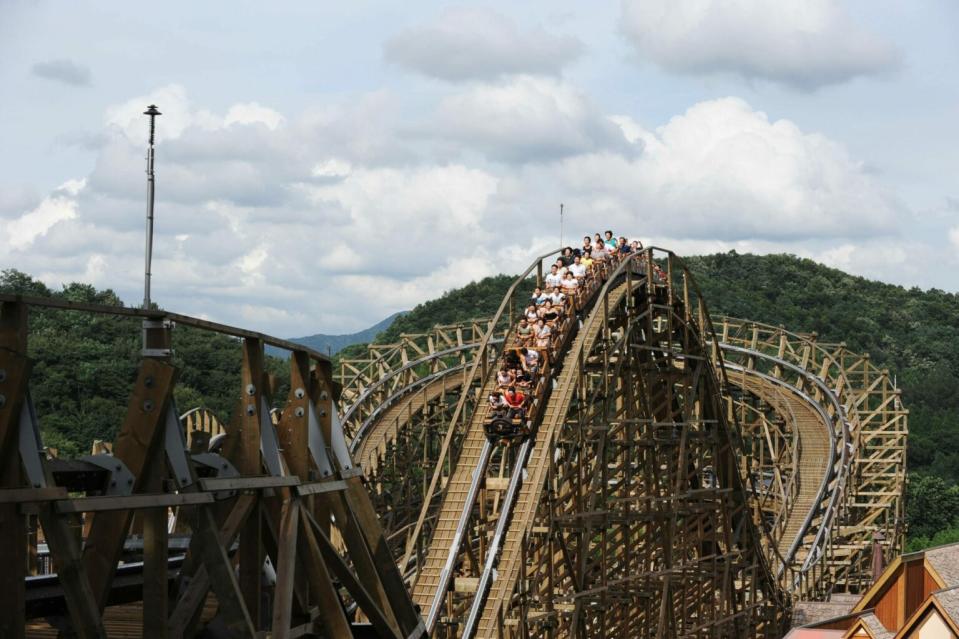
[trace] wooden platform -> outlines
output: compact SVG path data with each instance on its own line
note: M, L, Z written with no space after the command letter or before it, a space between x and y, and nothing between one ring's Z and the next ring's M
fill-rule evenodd
M142 635L142 624L143 602L107 607L103 618L106 631L110 639L140 639ZM27 622L26 628L26 638L31 639L57 639L58 631L44 620L38 619ZM201 618L201 624L209 621L216 615L217 603L215 596L211 594L207 597Z

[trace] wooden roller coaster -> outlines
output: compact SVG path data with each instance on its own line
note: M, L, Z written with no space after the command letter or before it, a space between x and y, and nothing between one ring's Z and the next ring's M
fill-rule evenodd
M871 564L877 539L887 562L901 549L903 533L902 496L905 478L906 413L888 373L873 367L868 357L851 353L841 344L820 344L814 335L801 335L748 321L723 319L718 332L699 333L714 366L727 371L720 389L728 422L737 425L733 434L743 486L771 575L786 607L797 599L826 599L834 592L861 592L871 583ZM419 570L433 545L447 553L448 537L428 543L442 511L437 504L448 497L456 466L449 458L461 455L463 434L453 431L447 451L442 442L460 420L482 421L473 415L492 352L477 341L472 352L478 374L464 377L462 365L449 374L435 373L408 394L397 390L386 404L377 406L390 425L367 424L364 432L378 438L376 446L365 446L365 438L352 442L375 495L389 495L377 507L390 515L391 544L405 574L421 591L419 602L422 607L430 590L421 579ZM605 611L599 628L583 621L576 601L603 593L609 597L613 557L629 548L641 553L641 543L623 544L620 536L610 549L593 551L604 558L598 567L586 561L579 588L581 598L556 599L556 570L565 563L570 571L583 565L570 562L569 548L556 550L563 534L543 511L544 524L526 529L520 581L510 586L511 573L498 569L500 591L514 588L492 608L488 600L481 604L490 620L485 629L470 627L468 611L482 580L476 576L487 548L493 523L500 521L509 461L486 473L468 526L473 537L464 541L461 558L433 632L446 637L474 631L478 636L568 635L574 633L573 619L586 636L622 636ZM739 629L730 635L716 624L670 628L668 618L634 616L638 625L628 631L642 637L637 627L666 636L748 636ZM556 499L566 474L584 472L577 464L561 467L561 448L553 441L553 462L543 461L552 480L540 494ZM438 483L410 477L407 464L393 460L414 460L440 474ZM593 503L590 511L578 514L578 526L590 518L608 522L616 510ZM536 571L548 570L554 604L534 589ZM706 310L697 302L692 324L709 326ZM690 279L689 274L675 298L689 304ZM533 530L553 544L548 550L534 546ZM588 578L598 578L605 586L589 589ZM696 616L689 609L673 614L686 619ZM529 462L525 477L532 476L537 462ZM500 330L504 322L490 320L489 325ZM575 502L574 493L567 495L565 507ZM617 467L614 461L606 466L608 475ZM666 265L678 263L675 257L667 256ZM640 499L635 490L625 501ZM607 476L616 485L621 479Z
M536 259L508 291L494 317L402 337L396 344L371 346L366 357L341 361L336 374L325 356L280 339L169 313L0 295L0 558L8 568L1 574L0 636L284 637L782 637L794 602L868 589L876 547L888 561L902 548L907 414L889 374L841 345L748 321L725 318L714 324L683 261L668 251L648 249L611 264L592 293L581 300L550 358L547 381L529 414L529 435L508 443L486 438L486 395L495 386L496 362L515 342L514 326L529 279L541 280L548 254ZM128 411L110 452L70 461L46 455L29 391L28 318L31 307L117 315L144 322L146 345ZM242 339L242 382L232 420L221 420L202 408L179 414L172 399L177 373L169 361L176 322ZM263 368L265 344L290 350L291 391L280 409L270 412L272 382Z

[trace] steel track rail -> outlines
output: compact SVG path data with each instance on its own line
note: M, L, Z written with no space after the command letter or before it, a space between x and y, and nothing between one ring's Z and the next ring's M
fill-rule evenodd
M402 397L417 389L442 377L457 372L462 372L472 365L472 361L453 366L421 378L409 385L403 387L396 391L380 404L360 426L350 443L350 449L351 455L357 449L364 437L368 436L380 415ZM346 410L342 419L342 423L347 424L363 402L368 401L374 392L397 376L417 366L428 364L436 359L454 354L459 352L478 348L479 342L473 342L434 353L409 363L387 375L368 387ZM492 338L489 343L495 346L501 345L505 338Z
M515 504L522 478L525 472L532 440L528 437L523 443L518 451L507 492L500 510L500 514L492 541L487 551L486 561L474 596L463 632L462 639L471 639L475 631L482 612L486 596L498 558L500 548L507 529L509 519Z
M824 513L824 524L819 527L810 552L807 556L801 569L805 573L818 556L815 551L825 542L825 536L830 528L837 509L837 501L849 472L850 428L846 411L835 394L824 381L814 374L796 365L776 357L741 347L725 344L720 347L735 352L760 356L779 365L787 368L798 374L818 387L832 404L841 426L841 441L839 465L839 481L829 497L829 502ZM828 487L830 478L827 474L821 482L817 501L820 505ZM802 539L802 534L793 542L785 558L791 560L797 551ZM835 461L837 438L834 432L834 437L830 439L830 460ZM816 512L811 510L804 522L802 531L808 531ZM812 397L807 394L807 396L815 406L820 406ZM830 424L834 421L826 415L826 423ZM830 467L835 468L834 462Z
M472 475L472 481L464 503L456 530L445 562L441 570L437 587L431 602L426 621L426 626L428 630L434 629L442 604L442 600L449 586L459 549L462 544L473 508L484 480L492 449L491 443L487 439L481 451Z

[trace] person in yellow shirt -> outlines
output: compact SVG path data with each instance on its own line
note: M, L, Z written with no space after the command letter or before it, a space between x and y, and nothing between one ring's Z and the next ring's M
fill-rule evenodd
M580 264L586 267L587 272L592 268L593 262L590 249L585 249L582 253L580 260Z

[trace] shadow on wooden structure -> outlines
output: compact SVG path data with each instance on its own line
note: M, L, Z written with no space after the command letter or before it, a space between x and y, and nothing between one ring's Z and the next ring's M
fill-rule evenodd
M359 471L351 460L336 408L336 387L328 358L297 345L256 333L169 313L0 295L0 563L0 637L25 637L25 619L41 615L53 626L78 637L107 637L103 609L126 598L143 598L142 637L189 637L200 631L200 612L212 596L217 606L213 624L237 637L256 637L266 630L275 638L310 634L328 637L349 637L365 628L379 636L405 638L423 635L425 629L395 566ZM44 453L37 415L29 393L28 312L34 306L143 319L145 346L125 418L109 453L77 460L52 459ZM237 407L230 423L219 425L199 414L188 415L189 438L172 399L178 372L170 362L174 322L242 338L242 387L237 390ZM271 415L271 381L264 368L265 344L290 349L291 389L281 412ZM40 581L27 577L37 541L26 526L30 517L38 518L57 575ZM171 556L169 512L177 509L176 531L186 530L185 554ZM128 561L131 530L138 532L139 561ZM44 586L40 597L31 595L31 585Z

